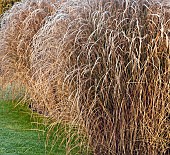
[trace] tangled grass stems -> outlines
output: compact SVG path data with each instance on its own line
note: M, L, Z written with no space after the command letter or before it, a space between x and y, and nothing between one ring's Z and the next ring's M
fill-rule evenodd
M7 81L7 83L13 81L18 80L25 85L27 91L25 92L27 93L31 91L31 86L30 79L32 75L30 71L30 59L29 61L30 54L32 49L31 44L33 37L44 23L46 18L52 14L56 11L60 4L60 2L54 4L54 0L47 1L47 0L24 0L19 3L15 3L11 9L4 13L1 19L0 42L1 47L0 48L1 68L1 74L3 74L5 80L3 82Z
M9 64L9 67L3 66L13 71L8 72L10 73L17 74L16 77L21 77L21 79L25 79L26 80L29 73L29 57L31 49L31 42L34 35L39 29L43 24L45 18L53 13L57 8L57 4L53 6L53 0L49 2L49 1L42 0L38 1L34 0L30 1L25 0L20 3L16 3L9 11L5 12L2 18L1 25L1 46L2 44L1 51L2 55L5 56L2 60L7 61L9 61L5 64Z
M155 155L168 153L169 145L169 111L168 96L169 88L168 81L170 40L169 42L170 18L170 12L161 5L153 1L137 1L104 0L100 1L84 0L68 0L60 3L53 13L45 14L41 20L36 16L34 17L39 25L31 36L23 47L19 46L19 49L26 49L26 54L21 54L22 50L14 50L21 58L16 60L9 52L14 46L12 42L7 40L1 43L2 47L6 50L9 57L4 59L9 64L12 59L17 68L15 68L17 75L22 75L20 78L27 81L30 98L40 107L47 109L48 115L56 122L62 122L65 126L67 132L66 141L67 154L71 154L70 152L74 146L71 145L71 139L77 139L79 146L88 153L89 146L93 149L93 153L97 155L109 155L118 154L122 155L133 154ZM4 39L8 31L4 31L3 35ZM11 36L9 36L9 40L16 42ZM52 7L57 3L53 3L48 4ZM4 65L8 69L11 65ZM83 136L79 138L76 133ZM49 131L53 129L55 122ZM70 130L75 126L76 130ZM24 69L21 73L20 68ZM34 7L30 4L30 8ZM42 20L44 24L40 24ZM87 147L83 147L87 143ZM19 42L22 40L18 38ZM21 23L24 23L22 19Z

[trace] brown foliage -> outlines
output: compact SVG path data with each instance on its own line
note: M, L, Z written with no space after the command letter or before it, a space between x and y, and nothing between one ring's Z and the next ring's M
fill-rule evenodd
M5 25L1 29L2 36L1 45L6 54L5 60L7 69L12 68L22 81L27 81L27 88L31 99L35 101L39 106L43 106L48 110L50 116L57 122L64 122L72 126L76 126L78 132L86 136L94 154L101 155L119 155L135 154L152 155L165 154L168 150L169 137L168 132L169 113L168 94L169 87L168 83L169 59L169 31L170 27L169 14L166 10L159 5L153 2L141 1L128 1L110 0L94 1L80 0L72 1L70 0L59 4L54 10L52 3L48 4L48 10L46 13L46 7L41 7L32 1L20 5L13 7L10 14L5 15L2 21ZM25 10L21 9L25 4ZM80 142L81 146L85 144Z

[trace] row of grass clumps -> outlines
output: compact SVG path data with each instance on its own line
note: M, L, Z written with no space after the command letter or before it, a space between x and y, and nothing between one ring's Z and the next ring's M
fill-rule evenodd
M20 3L15 4L9 11L4 14L1 20L0 39L0 54L2 57L2 69L4 76L14 80L20 80L24 85L27 91L26 92L33 106L47 114L54 121L51 125L51 129L60 122L66 125L65 129L67 133L65 137L67 150L67 155L76 147L81 148L77 154L82 154L82 151L89 155L91 148L93 153L98 155L131 154L155 155L168 153L169 145L169 116L168 95L169 47L170 13L159 3L152 1L128 0L130 1L112 0L80 0L58 1L52 0L25 0ZM73 145L72 140L77 142Z

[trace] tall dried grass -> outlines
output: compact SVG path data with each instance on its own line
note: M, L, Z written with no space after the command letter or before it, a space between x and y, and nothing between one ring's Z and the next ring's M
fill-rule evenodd
M74 147L70 143L75 138L81 148L88 152L89 146L93 149L94 154L101 155L122 155L133 154L151 155L168 154L170 134L169 133L170 129L168 125L170 112L169 101L169 86L168 82L169 70L169 61L170 43L169 39L170 21L170 13L159 3L152 1L134 1L104 0L100 1L84 0L61 1L61 4L55 2L48 4L48 12L43 6L36 10L39 3L33 0L29 1L24 1L18 5L14 6L9 13L5 14L2 21L1 36L0 43L1 53L6 56L4 59L6 61L4 66L7 70L12 68L18 77L27 83L27 87L31 99L35 101L38 107L44 107L47 111L49 116L57 122L65 123L76 128L74 131L66 128L68 134L66 136L68 155ZM53 9L56 3L58 7ZM80 137L76 137L78 131ZM83 136L87 137L88 142ZM87 147L83 148L86 143Z
M23 83L29 87L30 83L29 83L31 75L30 70L30 65L29 60L31 49L31 44L33 36L34 36L43 24L45 20L47 17L55 12L58 6L57 7L58 4L54 5L54 1L52 0L48 1L44 0L40 0L38 1L34 0L28 1L30 0L23 0L23 1L19 3L15 3L12 8L4 13L1 19L0 38L0 45L1 71L1 75L3 72L3 74L5 81L13 81L16 79Z

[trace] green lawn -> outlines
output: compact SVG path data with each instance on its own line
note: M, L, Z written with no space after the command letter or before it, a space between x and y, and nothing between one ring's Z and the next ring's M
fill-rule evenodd
M57 124L58 123L48 123L52 121L51 120L31 111L26 104L18 104L18 102L14 102L15 99L19 101L22 97L24 92L24 88L18 86L12 85L8 85L4 90L0 85L0 155L65 155L69 153L71 155L84 155L91 154L90 152L86 152L86 144L80 147L79 146L82 137L76 134L77 130L74 127L62 125L61 122ZM71 138L67 138L68 134ZM12 89L15 88L15 91Z
M18 105L16 108L14 103L10 101L6 102L4 101L0 101L0 155L66 155L64 147L60 146L57 143L53 148L55 149L51 150L51 145L46 145L46 129L45 125L38 125L37 127L37 123L33 123L33 122L37 122L42 123L41 119L34 120L36 119L31 116L32 114L30 110L25 106Z

